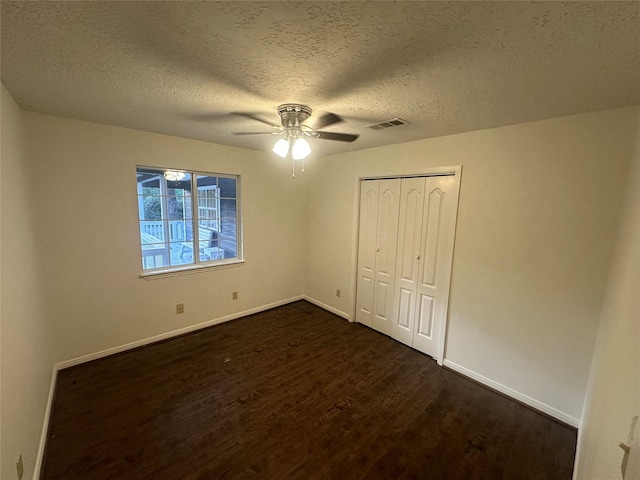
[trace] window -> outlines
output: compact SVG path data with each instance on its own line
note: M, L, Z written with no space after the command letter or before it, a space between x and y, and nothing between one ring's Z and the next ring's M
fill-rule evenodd
M142 266L144 271L168 271L235 262L242 260L242 250L240 241L239 176L139 167L137 171L137 186Z

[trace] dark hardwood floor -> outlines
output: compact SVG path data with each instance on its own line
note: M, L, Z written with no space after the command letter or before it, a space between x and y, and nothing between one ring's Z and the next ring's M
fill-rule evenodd
M428 479L433 480L514 479L571 479L577 431L438 366L432 359L366 327L351 323L303 301L64 370L59 373L42 475L46 480L165 479Z

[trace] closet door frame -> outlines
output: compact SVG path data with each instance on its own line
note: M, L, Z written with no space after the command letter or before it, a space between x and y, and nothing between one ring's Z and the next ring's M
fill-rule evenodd
M354 179L356 187L354 191L354 212L352 253L352 278L351 291L357 292L359 233L360 197L361 180L375 180L395 178L421 177L430 176L454 176L453 197L455 204L453 211L453 234L450 258L446 260L448 267L445 280L447 301L445 311L438 321L441 321L437 343L437 354L435 358L438 364L442 367L446 354L446 344L448 328L451 280L453 264L453 259L455 252L455 239L457 227L457 218L459 203L459 198L462 170L462 165L455 166L435 167L404 170L375 172L359 172ZM357 305L355 296L352 302L350 321L355 321Z

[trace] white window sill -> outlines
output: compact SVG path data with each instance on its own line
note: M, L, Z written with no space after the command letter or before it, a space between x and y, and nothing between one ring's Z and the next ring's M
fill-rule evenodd
M147 271L140 273L139 278L147 280L154 280L162 278L184 275L204 272L217 269L239 267L246 262L242 259L234 259L229 261L212 264L201 264L176 267L165 269L160 269L151 271Z

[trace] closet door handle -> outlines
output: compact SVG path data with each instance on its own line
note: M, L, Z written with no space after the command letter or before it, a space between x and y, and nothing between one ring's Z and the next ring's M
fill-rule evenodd
M416 260L420 260L420 255L417 255L416 258Z
M379 252L381 250L378 248L376 248L376 252Z

